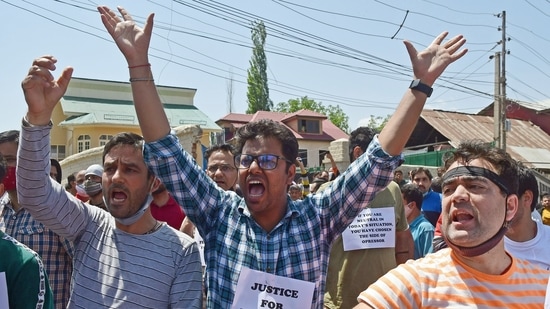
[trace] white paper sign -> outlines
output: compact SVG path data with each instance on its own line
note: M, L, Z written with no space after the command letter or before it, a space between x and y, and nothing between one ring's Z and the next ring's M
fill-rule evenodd
M234 300L231 309L283 309L306 308L311 308L315 283L289 278L283 277L243 267L238 282Z
M382 207L380 208L367 208L362 211L342 234L344 251L378 248L391 248L395 247L395 238L396 228L394 207Z
M199 251L200 256L201 264L203 267L206 267L205 259L204 254L204 249L205 245L204 241L199 232L197 228L195 226L194 231L194 240L196 241Z
M0 272L0 309L9 309L8 293L7 288L7 284L5 272Z

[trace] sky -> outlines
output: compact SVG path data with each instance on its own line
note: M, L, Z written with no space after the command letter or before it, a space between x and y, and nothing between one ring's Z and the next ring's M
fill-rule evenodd
M155 23L150 50L150 60L155 80L158 85L197 89L194 101L196 106L215 121L230 112L243 113L247 110L247 71L252 54L251 22L261 20L267 28L266 49L270 97L274 104L306 96L325 105L339 106L349 117L350 129L363 125L372 117L383 117L392 114L412 79L410 61L402 40L408 39L421 51L442 31L449 31L449 38L462 33L467 40L468 54L450 66L434 86L434 92L424 108L469 113L476 113L493 102L495 83L495 63L491 56L503 51L502 40L505 29L505 74L507 83L506 94L509 99L547 105L550 94L550 57L546 51L550 50L550 0L501 0L497 1L373 0L349 1L304 0L134 1L37 0L33 1L0 0L0 16L5 28L0 33L0 51L3 62L0 78L1 104L3 110L0 131L19 128L26 106L20 85L34 59L47 53L58 58L56 77L64 66L74 66L74 77L119 81L127 81L129 76L126 62L104 28L96 9L97 5L124 6L140 26L148 14L155 13Z

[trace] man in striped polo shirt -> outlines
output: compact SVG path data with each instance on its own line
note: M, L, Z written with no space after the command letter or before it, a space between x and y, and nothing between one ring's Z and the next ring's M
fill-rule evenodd
M22 122L21 137L17 154L17 194L20 204L36 219L58 235L74 243L73 268L71 280L71 292L68 308L202 308L202 287L200 257L197 246L191 238L153 217L149 206L153 199L151 193L159 187L160 181L146 165L142 153L144 141L142 137L133 133L118 133L104 146L102 159L103 167L102 180L103 198L107 211L83 202L75 197L49 176L50 166L50 132L53 125L50 120L54 108L66 91L72 74L72 68L66 68L58 79L54 80L51 71L55 69L56 59L52 56L43 56L33 61L33 65L22 83L28 110Z
M443 192L442 211L442 234L449 247L420 259L399 266L384 276L359 295L358 299L360 304L354 308L443 308L472 307L495 308L541 308L544 302L547 284L550 272L524 260L515 258L505 251L503 237L518 209L518 191L517 164L504 150L494 148L479 141L468 141L462 143L445 162L446 172L443 176L442 188Z

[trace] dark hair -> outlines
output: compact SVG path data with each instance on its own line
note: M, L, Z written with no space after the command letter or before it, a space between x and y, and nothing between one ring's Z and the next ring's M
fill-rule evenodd
M58 183L61 183L62 179L62 170L59 162L55 159L51 158L50 161L51 161L51 165L56 167L55 168L57 169L57 173L56 180Z
M207 149L204 153L204 157L207 161L211 155L215 152L219 151L223 152L227 152L231 154L232 155L236 154L235 153L234 147L230 144L224 143L226 144L214 145Z
M235 136L237 153L241 153L245 143L249 140L255 139L258 137L269 138L273 138L281 142L283 156L293 163L298 156L298 143L296 138L290 129L281 123L270 119L262 119L262 120L251 122L243 126L238 129ZM287 162L287 170L292 163Z
M431 187L432 191L439 193L442 193L442 177L437 176L432 179Z
M360 147L363 152L365 152L368 146L374 137L377 133L372 129L368 127L360 127L351 132L349 139L349 154L350 162L353 162L355 159L353 155L353 150L356 146Z
M76 177L74 172L73 174L70 174L67 178L67 183L69 183L69 184L74 181L76 181Z
M545 192L543 193L542 193L540 198L541 200L545 197L549 197L550 199L550 193L546 192Z
M428 178L432 181L433 177L429 169L423 167L419 167L412 170L411 171L411 180L413 180L415 175L419 173L420 173L424 172Z
M400 189L404 199L407 203L414 202L415 202L416 206L419 210L421 210L423 199L423 194L418 187L418 186L412 183L411 183L403 185Z
M116 146L126 145L134 147L137 150L142 151L144 143L143 137L137 134L130 132L123 132L115 135L105 144L102 156L102 163L104 163L106 155ZM148 178L154 175L151 169L148 167Z
M0 144L2 144L8 142L13 142L17 144L19 144L19 135L20 135L19 131L15 130L8 130L10 131L5 131L0 133Z
M504 183L508 190L508 194L517 194L518 190L518 173L517 162L505 151L499 148L494 147L480 140L468 140L460 143L456 150L448 152L444 155L444 162L445 170L448 170L450 165L457 161L463 161L466 163L476 159L482 159L488 162L496 169L495 173L499 175Z
M527 190L532 191L533 197L530 207L531 207L531 212L533 212L537 204L537 198L539 194L538 183L536 178L532 170L523 165L524 164L519 163L518 166L518 197L522 196Z
M7 163L2 154L0 154L0 182L2 182L6 174L7 170Z

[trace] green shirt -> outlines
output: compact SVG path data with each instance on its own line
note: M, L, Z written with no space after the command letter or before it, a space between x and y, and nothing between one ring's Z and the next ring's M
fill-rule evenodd
M47 309L54 308L53 301L53 297L45 270L42 262L38 254L0 230L0 273L5 273L8 296L9 309L28 308L42 308Z

